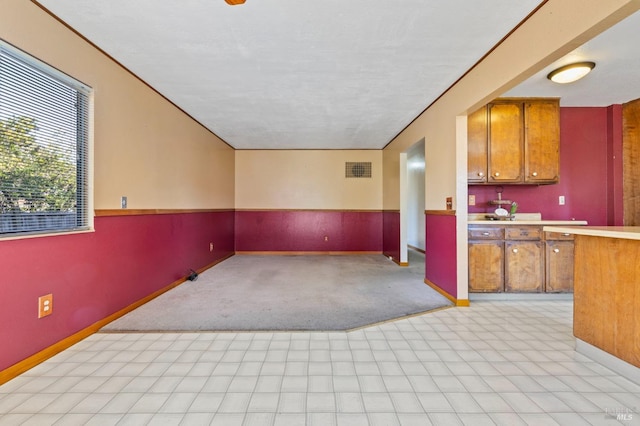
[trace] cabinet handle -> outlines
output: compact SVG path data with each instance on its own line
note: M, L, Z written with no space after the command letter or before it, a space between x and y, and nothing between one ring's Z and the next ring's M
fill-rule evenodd
M552 251L555 253L559 253L560 250L557 248L556 248Z
M537 175L537 172L533 172L532 175L533 177L537 177L538 173Z
M499 177L500 173L499 172L495 172L494 175L495 177Z
M482 232L482 235L487 236L491 235L490 234L489 232Z
M564 233L561 235L567 237L571 235L572 234L566 233Z
M518 249L516 248L514 248L513 251L513 253L518 253Z
M478 175L480 177L484 177L484 173L483 172L479 172Z

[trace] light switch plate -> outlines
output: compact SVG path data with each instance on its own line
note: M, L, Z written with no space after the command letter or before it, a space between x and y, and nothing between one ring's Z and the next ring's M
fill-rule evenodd
M122 196L121 199L121 207L122 209L126 209L127 207L127 198L126 196Z

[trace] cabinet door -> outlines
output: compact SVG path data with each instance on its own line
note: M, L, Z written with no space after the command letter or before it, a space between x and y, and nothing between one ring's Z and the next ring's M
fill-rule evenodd
M503 245L503 241L469 241L469 292L502 292L504 287L504 279L503 270L504 266Z
M523 103L496 103L488 105L489 119L489 183L499 183L522 182L523 154Z
M559 179L559 151L560 139L559 106L558 101L538 101L525 103L524 117L525 121L525 141L524 145L525 153L525 182L534 183L556 183Z
M545 292L573 292L573 280L574 272L573 268L574 262L574 245L573 241L546 241L546 279Z
M484 106L480 109L468 116L468 183L487 183L487 148L488 138L487 115L487 107Z
M542 291L544 281L543 274L543 249L541 241L507 241L505 244L505 291L512 292L538 292Z

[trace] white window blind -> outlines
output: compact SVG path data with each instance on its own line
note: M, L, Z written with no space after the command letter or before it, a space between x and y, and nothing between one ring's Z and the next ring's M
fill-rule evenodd
M89 88L32 57L0 41L0 236L29 233L57 232L89 228L88 188Z

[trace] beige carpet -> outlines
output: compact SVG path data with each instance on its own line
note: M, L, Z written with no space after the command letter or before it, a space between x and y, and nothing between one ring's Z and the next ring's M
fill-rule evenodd
M451 302L424 284L424 255L410 249L408 267L400 267L382 255L303 255L297 256L235 255L201 274L197 281L188 281L104 327L102 332L143 331L188 331L347 330L370 324L450 306Z

